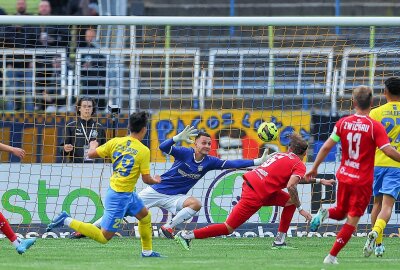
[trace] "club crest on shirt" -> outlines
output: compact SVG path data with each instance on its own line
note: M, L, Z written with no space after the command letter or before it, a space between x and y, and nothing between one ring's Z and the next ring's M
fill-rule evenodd
M198 165L198 170L199 172L203 170L203 166L201 164L199 167Z

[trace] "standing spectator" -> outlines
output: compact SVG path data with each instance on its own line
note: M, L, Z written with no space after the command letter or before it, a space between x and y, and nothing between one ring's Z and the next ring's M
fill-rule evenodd
M44 48L55 48L55 47L67 49L68 54L69 33L68 26L54 25L41 25L34 28L35 41L35 45L37 49ZM48 54L37 57L36 66L37 71L36 76L36 84L38 94L43 94L48 82L47 78L51 78L52 74L52 63L55 56L54 54ZM52 11L51 7L50 2L46 0L42 0L39 4L38 13L39 16L48 16L52 15Z
M315 177L317 174L319 166L334 146L340 141L342 145L342 157L340 166L336 174L338 181L337 200L337 206L327 209L321 208L313 218L310 224L310 231L315 232L326 218L341 220L347 218L346 222L342 227L330 252L325 258L323 262L326 264L338 264L337 256L341 249L347 244L356 228L360 218L364 213L369 203L372 194L374 154L373 154L377 147L386 155L395 160L400 162L400 153L390 146L389 139L382 124L372 119L368 116L372 103L372 88L365 86L359 86L354 89L352 99L355 109L355 114L339 119L335 126L330 138L327 139L318 153L315 161L311 170L306 174L306 178Z
M65 132L65 137L61 146L62 147L61 152L64 157L69 157L72 163L99 163L103 162L103 159L91 159L88 157L89 143L92 141L97 141L100 146L106 142L106 132L102 125L93 119L93 116L96 112L96 103L92 97L81 97L76 104L76 110L78 119L67 124Z
M96 52L90 52L82 55L81 80L81 94L86 95L95 96L97 101L99 110L105 110L107 103L105 98L106 90L105 92L106 74L106 61L105 56ZM85 34L86 48L97 51L96 50L100 47L96 41L96 31L93 29L88 29Z
M35 45L39 47L59 47L66 48L68 45L68 41L69 35L68 26L60 26L62 25L50 26L43 25L36 28L35 31L36 37L36 41ZM42 0L39 4L38 13L39 16L49 16L53 15L50 3L46 0Z
M399 179L400 171L400 163L393 160L388 157L378 148L375 155L374 181L373 188L374 202L371 214L372 230L369 234L364 249L364 254L367 258L372 254L376 240L375 255L381 257L385 250L383 243L383 232L391 216L393 207L400 191L400 183ZM370 113L370 117L375 120L382 123L385 127L390 139L390 143L395 149L399 149L400 145L398 138L400 131L400 126L397 121L400 108L400 77L391 77L385 81L384 94L387 100L386 104L374 109Z
M99 16L99 9L96 0L69 0L67 8L67 15L80 16ZM74 36L76 40L76 47L85 47L85 36L86 30L92 28L94 29L98 27L95 25L77 25L75 29L75 34Z
M69 0L48 0L50 5L51 5L52 9L52 15L65 15L66 13L66 11Z
M45 90L43 91L44 101L44 108L45 112L67 112L66 101L66 97L62 96L61 87L61 67L62 63L61 58L56 56L52 60L52 73L50 80L47 84Z
M34 111L34 103L32 95L32 79L33 75L32 68L32 57L28 53L20 54L16 53L15 55L7 55L6 68L6 81L7 95L8 99L6 103L6 110L12 110L23 109L22 104L25 104L25 111ZM33 48L34 42L34 30L32 26L26 25L12 25L5 27L5 46L12 49L26 49ZM31 15L26 12L27 5L25 0L18 0L16 3L16 15ZM20 97L23 97L22 101Z

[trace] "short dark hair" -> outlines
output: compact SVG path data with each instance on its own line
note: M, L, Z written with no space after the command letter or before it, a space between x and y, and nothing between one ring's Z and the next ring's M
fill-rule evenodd
M372 100L372 91L371 87L363 85L361 85L353 89L353 99L356 103L358 108L365 110L369 108L370 108Z
M391 77L384 81L384 83L386 88L389 92L391 94L395 96L400 96L400 77Z
M294 154L298 155L302 155L306 152L308 148L308 144L306 140L303 139L300 135L296 133L292 133L290 136L290 140L289 147Z
M209 134L206 132L202 130L200 130L195 138L195 140L196 140L202 136L208 137L211 138L210 134Z
M76 112L80 117L80 113L79 109L81 106L83 101L88 101L92 102L93 108L92 115L94 115L96 113L97 109L97 105L95 101L92 97L86 96L82 96L84 97L79 98L76 104Z
M136 112L131 114L129 118L129 128L130 132L135 133L139 133L142 129L143 128L147 126L148 122L149 114L145 111L139 111L141 112Z

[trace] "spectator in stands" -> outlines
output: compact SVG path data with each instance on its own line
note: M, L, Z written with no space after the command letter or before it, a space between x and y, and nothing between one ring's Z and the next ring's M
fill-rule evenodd
M23 109L22 100L24 100L25 108L26 111L34 111L34 104L32 96L32 80L33 76L32 69L32 57L27 51L20 55L17 50L14 55L8 55L7 58L5 73L6 71L6 77L7 97L9 98L6 103L6 110L12 110ZM33 48L34 44L34 34L33 27L28 25L13 25L5 27L5 44L8 48L24 50L25 49ZM15 15L31 15L26 12L27 5L25 0L18 0L16 3L16 11Z
M69 0L67 8L67 15L80 16L99 16L99 11L97 3L97 0ZM75 35L76 41L76 47L85 47L85 36L86 30L92 28L94 29L98 27L95 25L77 25L75 29L76 33Z
M76 105L77 120L69 123L66 126L64 139L61 145L61 151L62 155L65 159L64 162L81 163L102 163L104 159L92 159L88 158L89 143L96 140L101 145L106 142L106 131L104 127L93 118L93 116L96 112L96 103L92 97L80 97Z
M41 25L34 28L35 44L36 48L55 48L55 47L67 49L67 53L68 55L69 33L68 26L54 25ZM51 78L54 71L53 68L53 58L58 55L47 53L46 55L42 55L39 57L37 57L36 66L37 73L36 74L36 91L39 96L43 95L48 83L52 83L46 78ZM52 15L52 11L51 7L50 2L46 0L42 0L39 4L38 11L39 16L47 16ZM37 101L37 104L40 109L44 107Z
M99 8L97 3L90 3L88 6L88 7L87 14L88 12L87 16L99 16Z
M64 15L66 14L66 10L69 0L48 0L49 3L52 8L52 15Z
M78 16L95 16L88 10L90 9L94 7L89 5L94 4L97 6L97 16L99 14L98 5L98 1L96 0L69 0L66 9L67 15Z
M43 25L36 28L36 46L43 47L67 47L68 43L69 35L68 26L49 26ZM39 4L38 13L39 16L48 16L53 15L50 3L46 0L42 0Z
M66 97L62 96L61 81L61 68L62 62L60 57L54 57L52 61L52 75L43 92L44 104L44 108L45 112L67 112L66 101Z
M96 49L99 48L99 44L96 41L96 31L93 29L88 29L85 34L86 48L92 50L96 50L92 53L82 54L81 81L81 95L89 95L95 97L98 104L99 110L104 110L106 107L105 91L106 73L106 60L104 56L98 53Z

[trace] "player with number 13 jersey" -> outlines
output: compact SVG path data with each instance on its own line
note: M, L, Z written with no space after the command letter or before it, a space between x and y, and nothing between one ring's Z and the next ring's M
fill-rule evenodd
M372 119L366 115L361 115L355 114L350 116L341 118L335 125L331 138L336 142L341 142L342 146L342 155L341 164L336 176L340 182L362 186L366 185L372 190L373 176L373 172L374 154L376 148L381 149L390 144L384 128L382 124Z

